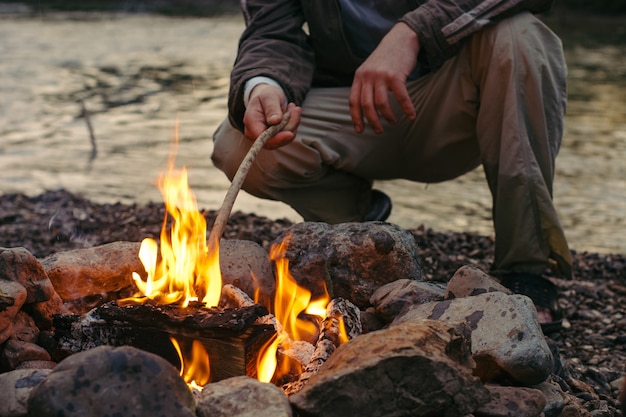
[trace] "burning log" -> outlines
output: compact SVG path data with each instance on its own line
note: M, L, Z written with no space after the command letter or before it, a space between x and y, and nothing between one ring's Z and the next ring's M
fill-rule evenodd
M322 322L321 328L315 348L303 372L296 381L283 385L284 392L289 396L298 392L305 385L309 378L316 374L321 367L341 344L359 335L362 331L359 310L354 304L342 298L335 298L328 304L326 312L326 317Z
M211 380L216 381L234 376L256 376L256 362L259 350L274 334L273 326L256 322L259 318L268 315L266 307L256 304L240 307L236 309L224 308L206 308L200 303L191 304L186 308L169 305L137 304L125 305L119 302L110 302L94 309L86 316L55 316L55 337L57 341L60 355L68 355L103 345L121 346L126 345L133 346L161 356L176 366L180 365L179 356L170 338L177 340L181 345L190 346L193 341L199 341L207 352L210 359Z
M250 307L254 305L254 301L242 290L236 286L229 284L225 284L222 289L222 298L221 302L224 306L237 309L237 308Z
M323 323L330 323L325 326L323 334L327 335L336 334L338 338L342 336L347 336L347 339L352 339L362 333L362 328L360 318L360 311L358 307L351 302L342 298L334 298L327 306L326 318ZM337 338L332 340L336 342ZM347 341L343 339L342 343Z

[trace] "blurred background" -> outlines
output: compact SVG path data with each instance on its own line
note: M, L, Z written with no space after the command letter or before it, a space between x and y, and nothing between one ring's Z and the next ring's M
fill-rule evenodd
M11 1L1 0L0 3L26 6L32 11L42 12L57 11L61 10L70 11L83 10L81 11L151 12L174 15L211 16L222 13L239 12L240 0L109 0L33 0ZM596 0L592 2L585 0L557 0L553 11L578 11L605 14L626 13L626 2L622 0Z
M62 188L100 202L142 203L162 200L155 180L166 168L175 135L179 136L176 165L189 169L190 185L196 194L200 208L219 209L230 183L210 162L212 132L225 117L229 74L236 52L238 38L244 26L237 0L153 0L85 1L35 0L18 2L0 1L0 194L22 193L32 196ZM559 1L554 9L540 17L562 38L569 70L568 87L569 100L563 145L557 163L554 197L572 250L608 253L626 253L626 17L626 0L582 1ZM390 221L409 229L422 225L440 231L467 231L491 236L491 199L480 168L456 180L427 186L406 181L384 181L375 185L392 196L394 208ZM282 203L263 201L241 192L234 209L275 219L301 220L298 215Z

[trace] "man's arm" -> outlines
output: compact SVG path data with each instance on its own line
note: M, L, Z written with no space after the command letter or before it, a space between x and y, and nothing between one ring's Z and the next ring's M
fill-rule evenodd
M523 11L537 13L549 10L555 0L429 0L399 20L406 24L416 32L419 39L422 52L419 58L422 66L434 71L438 68L448 59L458 53L460 47L459 42L488 25L493 24L504 18Z
M246 109L244 102L245 85L247 81L257 76L269 77L278 83L289 102L301 103L309 89L313 75L314 66L313 53L302 27L304 21L299 0L248 0L243 3L245 15L249 17L248 24L239 41L239 49L231 77L228 106L231 123L244 132L244 116Z

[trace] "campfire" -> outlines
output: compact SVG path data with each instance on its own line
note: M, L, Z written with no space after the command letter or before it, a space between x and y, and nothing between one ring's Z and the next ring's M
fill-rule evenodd
M137 291L134 295L107 303L89 313L105 323L97 336L100 340L82 341L78 344L90 343L129 344L154 352L179 364L181 376L190 387L197 390L211 382L238 375L254 377L263 382L273 382L281 385L296 382L305 370L316 348L317 339L328 337L327 308L331 300L325 288L321 296L313 300L311 291L299 285L289 272L289 263L284 254L289 244L289 236L270 250L269 257L274 264L276 280L274 298L259 299L262 288L257 286L252 297L236 286L223 283L220 267L220 239L207 239L207 222L188 183L187 170L175 168L175 156L170 156L168 170L157 180L166 210L159 239L147 238L142 241L138 253L144 271L133 271L132 278ZM334 335L332 350L348 339L343 318L334 312L332 331ZM76 323L59 321L59 326L70 332L61 342L72 345L76 336L68 329ZM254 275L250 270L252 283L256 283ZM194 317L192 326L188 317ZM87 326L94 328L91 320Z

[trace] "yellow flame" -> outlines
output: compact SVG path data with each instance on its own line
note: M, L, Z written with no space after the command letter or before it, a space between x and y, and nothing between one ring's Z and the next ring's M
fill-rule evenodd
M305 313L311 315L322 317L326 316L326 307L329 301L327 296L319 299L311 301L305 310Z
M349 337L348 335L343 317L340 317L339 322L339 343L340 345L349 341Z
M322 298L311 301L311 292L307 289L299 286L289 271L289 263L284 255L290 239L288 237L278 245L271 246L270 257L275 263L276 273L276 289L273 312L276 319L282 326L284 334L280 334L274 339L261 349L257 365L257 378L263 382L269 382L276 372L277 364L276 354L279 346L282 342L290 339L294 341L313 339L318 331L317 325L311 321L299 318L301 313L324 317L329 299L327 292Z
M202 343L197 340L193 340L191 348L191 353L190 358L183 353L180 343L173 337L169 338L178 354L181 365L180 375L190 388L193 388L201 391L203 387L209 383L210 379L210 368L209 357Z
M268 383L271 382L277 366L277 360L276 356L279 344L279 338L275 336L261 348L260 353L257 358L257 378L260 382L264 382Z
M315 333L317 329L313 323L299 319L298 316L301 312L305 311L309 304L311 293L306 289L297 285L295 281L288 271L288 260L282 259L276 262L277 277L276 294L274 309L274 314L277 319L282 325L284 330L292 340L303 340L307 336Z
M164 199L167 213L164 219L160 237L160 258L158 245L154 239L144 239L140 248L139 257L147 274L145 282L138 273L133 273L133 279L140 292L144 296L161 304L177 304L186 308L190 301L195 301L202 297L201 301L210 307L218 305L221 293L222 281L219 263L219 244L215 244L210 253L206 241L206 220L198 209L195 196L189 187L186 168L178 170L174 168L174 158L170 156L168 172L160 176L158 184ZM174 142L178 144L178 133Z

